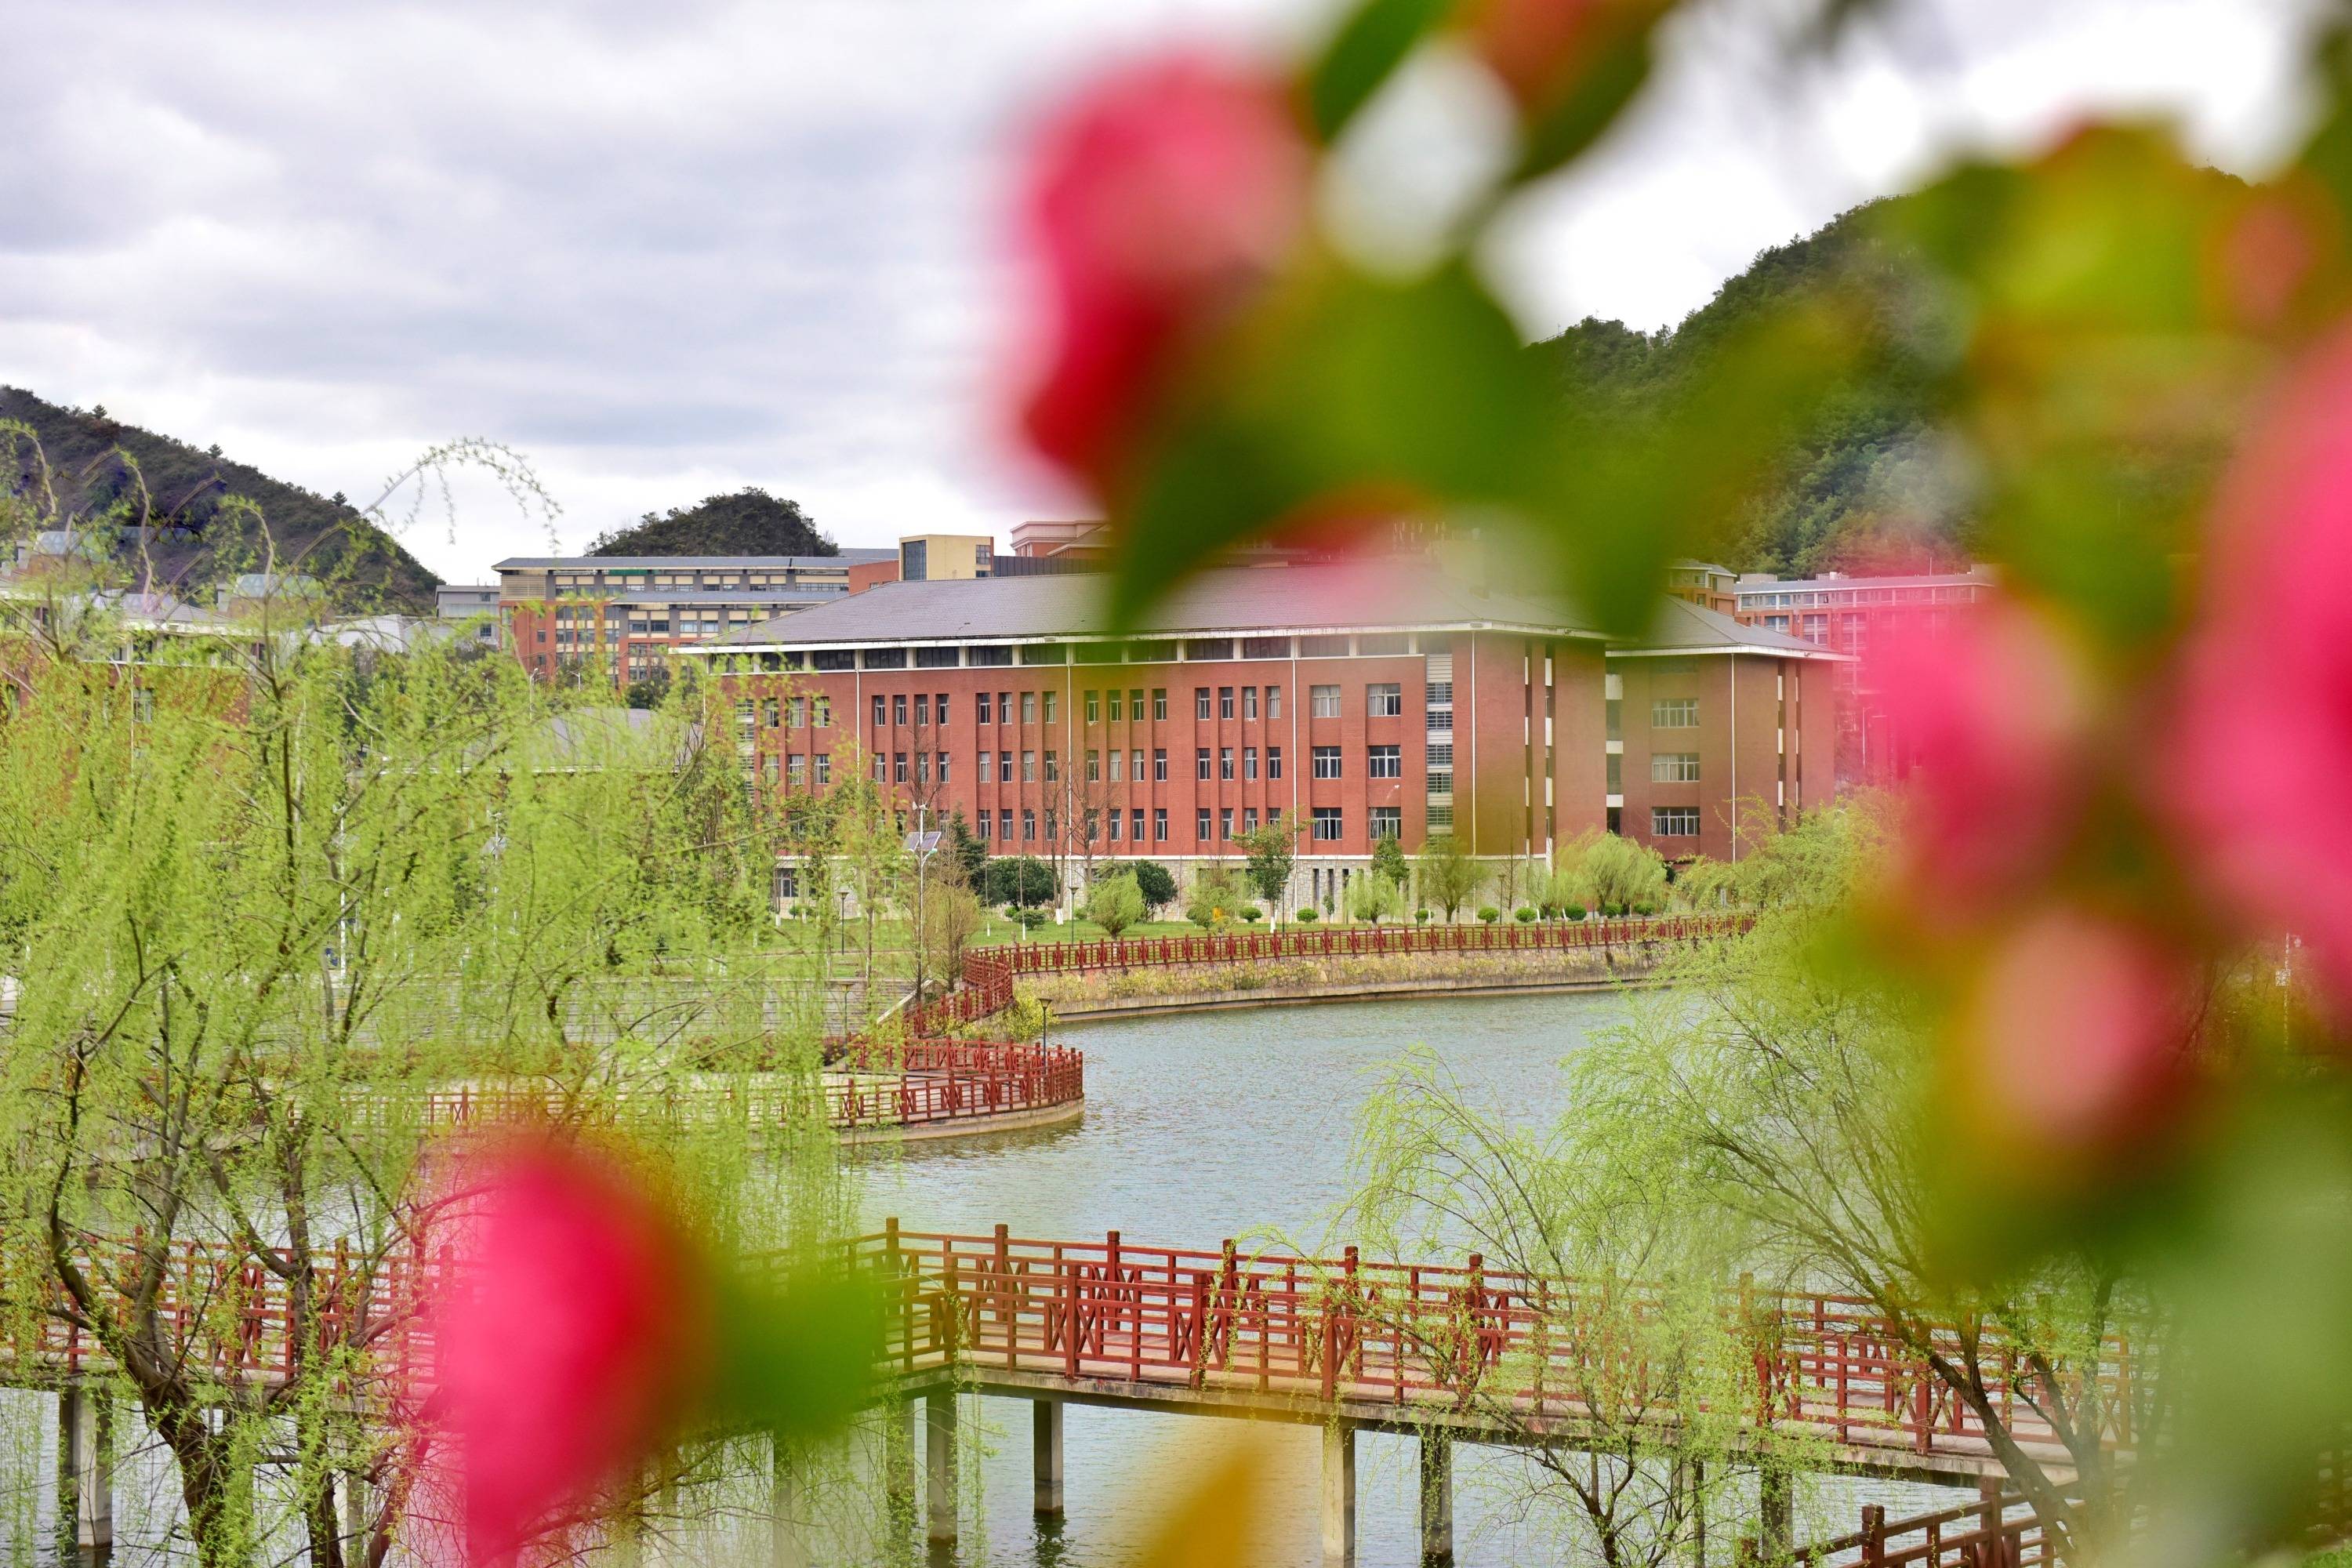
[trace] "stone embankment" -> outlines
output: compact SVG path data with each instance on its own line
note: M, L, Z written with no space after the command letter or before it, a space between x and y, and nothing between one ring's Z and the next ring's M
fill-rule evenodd
M1181 1011L1331 1002L1408 999L1609 989L1647 982L1657 956L1642 947L1613 952L1551 949L1458 952L1396 952L1267 959L1225 963L1094 970L1023 976L1021 992L1048 1004L1057 1020L1076 1021Z

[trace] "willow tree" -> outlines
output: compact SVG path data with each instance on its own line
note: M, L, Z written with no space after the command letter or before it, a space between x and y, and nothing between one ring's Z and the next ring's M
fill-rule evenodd
M462 1110L658 1127L681 1176L710 1194L714 1226L742 1239L818 1233L838 1219L811 1040L778 987L766 898L773 852L750 821L747 788L716 714L630 712L532 688L511 661L433 647L401 658L360 653L282 626L162 640L133 662L98 657L120 643L97 623L77 642L12 640L13 700L0 724L0 936L18 1000L0 1060L0 1292L18 1360L72 1335L171 1456L184 1533L203 1563L242 1563L258 1540L294 1529L316 1564L380 1563L394 1548L433 1443L429 1421L394 1440L412 1276L429 1205L431 1150ZM752 1114L786 1132L785 1181L743 1201ZM252 1469L280 1463L291 1519L258 1517ZM790 1093L740 1094L753 1063L775 1063L780 1029Z

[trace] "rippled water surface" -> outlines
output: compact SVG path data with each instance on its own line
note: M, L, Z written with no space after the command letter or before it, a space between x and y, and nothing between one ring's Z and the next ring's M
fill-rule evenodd
M1130 1241L1213 1249L1223 1238L1275 1231L1309 1246L1349 1238L1328 1230L1348 1195L1348 1150L1353 1125L1382 1068L1419 1043L1436 1050L1473 1097L1515 1119L1546 1122L1564 1110L1558 1064L1627 1006L1616 995L1580 994L1256 1009L1069 1026L1065 1037L1087 1053L1088 1105L1083 1122L1059 1129L909 1146L868 1156L863 1165L866 1212L876 1224L895 1214L908 1229L985 1232L1001 1221L1019 1236L1079 1238L1118 1228ZM1104 1568L1134 1561L1141 1523L1164 1500L1163 1481L1237 1433L1227 1420L1072 1406L1066 1415L1066 1517L1058 1529L1038 1527L1030 1514L1029 1410L1018 1401L967 1397L965 1417L988 1435L978 1483L984 1526L960 1552L963 1562ZM1456 1535L1461 1563L1477 1565L1563 1562L1559 1542L1538 1521L1512 1521L1503 1501L1512 1455L1464 1449L1457 1460ZM1360 1563L1371 1568L1418 1562L1412 1441L1368 1434L1359 1436ZM1277 1516L1268 1562L1304 1568L1321 1562L1317 1506L1320 1436L1310 1428L1276 1426L1268 1433ZM1937 1495L1918 1488L1841 1485L1818 1500L1830 1517L1847 1521L1868 1497L1907 1509ZM1733 1543L1726 1528L1709 1557L1728 1563Z

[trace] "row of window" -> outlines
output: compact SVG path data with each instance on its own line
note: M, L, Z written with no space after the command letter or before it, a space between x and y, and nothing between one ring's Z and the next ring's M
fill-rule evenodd
M1087 842L1146 842L1145 808L1086 812L1081 828ZM1225 841L1256 831L1261 822L1257 808L1223 809L1202 808L1196 810L1195 837L1199 842ZM982 808L976 816L978 837L1016 842L1016 811L1007 806L992 813ZM1338 842L1344 835L1344 814L1339 807L1319 806L1312 810L1312 838L1321 842ZM1373 838L1402 837L1402 807L1378 805L1370 810L1369 826ZM1017 842L1036 842L1040 836L1040 812L1034 808L1021 808L1017 814ZM1170 838L1170 820L1167 807L1150 810L1150 842L1166 843ZM1056 837L1058 823L1055 812L1050 807L1042 812L1043 838L1051 843Z

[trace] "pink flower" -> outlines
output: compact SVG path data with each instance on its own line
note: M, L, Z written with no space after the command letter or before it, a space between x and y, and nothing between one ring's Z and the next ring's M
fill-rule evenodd
M1049 460L1107 489L1140 437L1183 348L1245 298L1283 261L1304 226L1311 158L1282 84L1274 78L1180 57L1142 65L1105 79L1050 123L1041 142L1026 210L1026 237L1048 283L1055 339L1050 368L1027 400L1023 421L1029 441Z
M1964 1100L1975 1113L1968 1121L2036 1174L2077 1174L2105 1167L2168 1122L2188 1082L2193 1020L2181 963L2169 946L2140 929L2079 907L2046 908L2007 930L1976 976L1959 1017L1958 1066Z
M438 1399L455 1451L467 1561L501 1563L536 1539L560 1531L592 1510L597 1494L650 1455L709 1372L711 1330L706 1277L661 1206L616 1164L579 1146L533 1140L468 1157L465 1164L462 1233L431 1317L437 1347Z
M2060 853L2074 821L2089 766L2082 753L2088 698L2079 662L2041 617L2011 601L1995 600L1958 615L1941 632L1920 628L1895 637L1873 656L1869 671L1887 712L1888 742L1908 769L1904 847L1908 902L1931 923L1979 915L2018 892Z
M2158 791L2179 834L2182 858L2242 918L2302 937L2340 1007L2352 1010L2352 597L2345 587L2352 579L2352 329L2324 343L2294 375L2242 451L2220 494L2210 548L2205 614L2189 644Z

